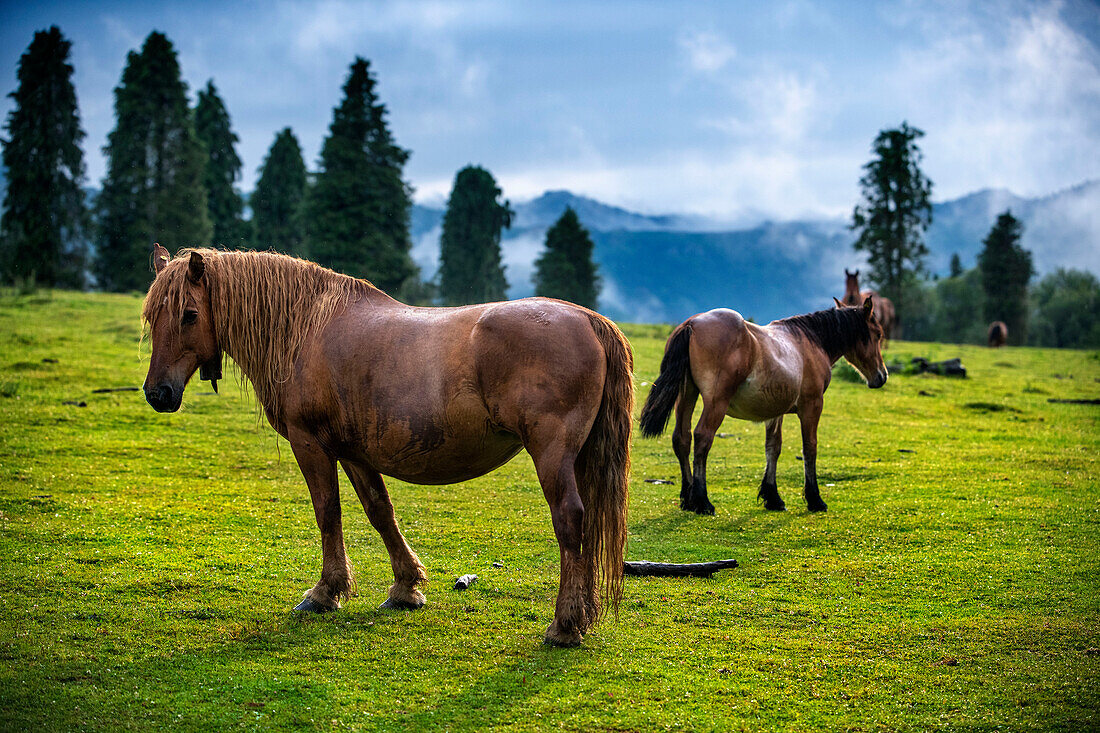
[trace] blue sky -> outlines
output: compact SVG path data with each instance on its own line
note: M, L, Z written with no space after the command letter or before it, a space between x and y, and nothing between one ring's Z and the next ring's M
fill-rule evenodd
M4 2L0 6L0 90L15 90L17 62L36 31L56 23L74 44L75 81L85 130L89 180L96 186L105 172L101 150L113 125L113 94L129 50L138 48L151 30L161 30L174 42L192 94L212 78L228 106L245 166L241 187L249 189L277 130L292 126L313 168L349 65L357 54L371 61L396 140L413 152L405 173L421 202L442 203L459 168L472 162L489 168L512 200L529 199L548 189L564 188L647 213L680 212L713 216L733 222L767 217L846 216L856 201L860 172L878 130L907 121L923 130L924 169L935 184L934 198L939 201L991 186L1035 197L1100 176L1100 5L1078 0L1059 2L808 2L507 2L492 0L413 2ZM0 106L4 120L12 104L5 96Z

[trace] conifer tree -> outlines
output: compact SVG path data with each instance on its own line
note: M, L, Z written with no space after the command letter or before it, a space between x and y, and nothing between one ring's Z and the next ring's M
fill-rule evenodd
M254 238L255 246L261 249L270 249L299 256L305 255L301 211L302 202L306 191L307 175L300 145L292 130L288 127L278 133L259 171L260 175L251 199L255 232Z
M210 79L205 89L198 92L198 98L194 113L196 135L205 147L207 155L205 162L203 180L207 193L207 206L213 229L213 243L233 249L250 246L250 228L243 218L244 200L234 185L241 176L242 162L234 149L240 138L232 131L229 114L213 83Z
M468 166L457 172L442 224L440 276L440 296L445 304L452 305L498 301L506 298L507 285L502 262L500 243L502 229L510 227L513 213L507 200L500 202L501 190L490 172L478 166Z
M567 207L563 214L547 233L544 251L536 261L534 279L536 295L557 298L595 309L600 289L600 279L592 257L594 245L588 232L581 224L575 212L571 207Z
M1001 320L1008 326L1009 344L1023 344L1027 341L1028 284L1034 272L1031 253L1020 245L1023 228L1020 222L1007 210L999 216L983 243L983 248L978 257L978 264L985 296L984 307L986 322Z
M925 134L903 122L900 128L880 131L873 144L874 158L864 166L865 175L860 180L862 202L854 208L851 228L859 233L854 248L866 252L870 268L870 281L886 296L893 300L898 312L899 320L904 321L906 291L912 286L923 271L923 261L928 252L922 236L932 221L931 191L932 184L919 169L922 155L916 141Z
M85 284L86 230L87 218L82 187L86 171L80 143L86 135L81 128L75 92L71 79L74 70L69 61L71 44L54 25L49 30L36 32L30 45L20 59L17 72L19 87L9 95L15 102L6 122L2 159L8 178L0 226L0 272L5 280L31 281L46 286L81 287Z
M147 38L140 52L130 51L115 97L116 125L104 150L107 157L107 172L97 204L99 219L97 271L101 288L118 291L144 289L153 278L148 263L152 242L159 242L171 251L184 247L210 244L212 231L207 212L207 195L202 181L207 153L194 133L194 124L174 47L164 34L153 31Z
M356 57L343 89L344 98L334 110L329 132L322 146L320 164L313 186L308 189L304 206L307 249L311 257L321 264L349 275L368 278L385 291L396 294L408 279L419 273L410 256L411 243L409 232L411 189L401 177L409 153L395 143L385 121L386 109L378 100L368 61Z

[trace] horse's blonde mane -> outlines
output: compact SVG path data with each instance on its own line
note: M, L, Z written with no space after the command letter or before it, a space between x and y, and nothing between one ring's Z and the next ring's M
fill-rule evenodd
M208 288L216 336L223 351L230 356L253 387L259 402L270 415L279 416L279 386L288 379L307 339L322 329L352 301L375 289L369 282L345 276L311 262L271 252L222 251L211 249L183 249L154 280L143 305L143 322L151 327L161 313L176 314L178 323L185 307L188 265L192 251L201 254L205 265L204 278Z

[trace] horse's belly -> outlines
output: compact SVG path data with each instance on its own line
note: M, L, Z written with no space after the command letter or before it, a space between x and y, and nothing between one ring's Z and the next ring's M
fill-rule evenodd
M479 434L442 436L438 442L417 440L405 442L381 441L369 450L368 462L382 474L415 484L447 484L461 482L483 475L504 464L518 453L522 446L518 437L509 433L486 430Z
M761 385L750 379L742 384L731 399L726 414L731 417L758 422L769 420L789 412L794 408L798 395L797 387L780 382L774 382L768 385Z

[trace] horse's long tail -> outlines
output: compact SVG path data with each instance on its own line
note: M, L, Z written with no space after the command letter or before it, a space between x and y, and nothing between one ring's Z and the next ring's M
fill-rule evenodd
M628 477L630 465L630 440L634 401L633 356L626 338L614 323L593 312L590 316L592 327L606 354L606 374L602 398L596 419L577 460L578 487L584 507L582 560L584 564L586 617L589 624L595 624L607 606L617 611L622 592L627 526Z
M687 379L690 375L689 347L692 330L690 323L685 323L676 328L668 339L658 378L654 381L640 416L641 433L645 437L657 437L665 430L671 413Z

